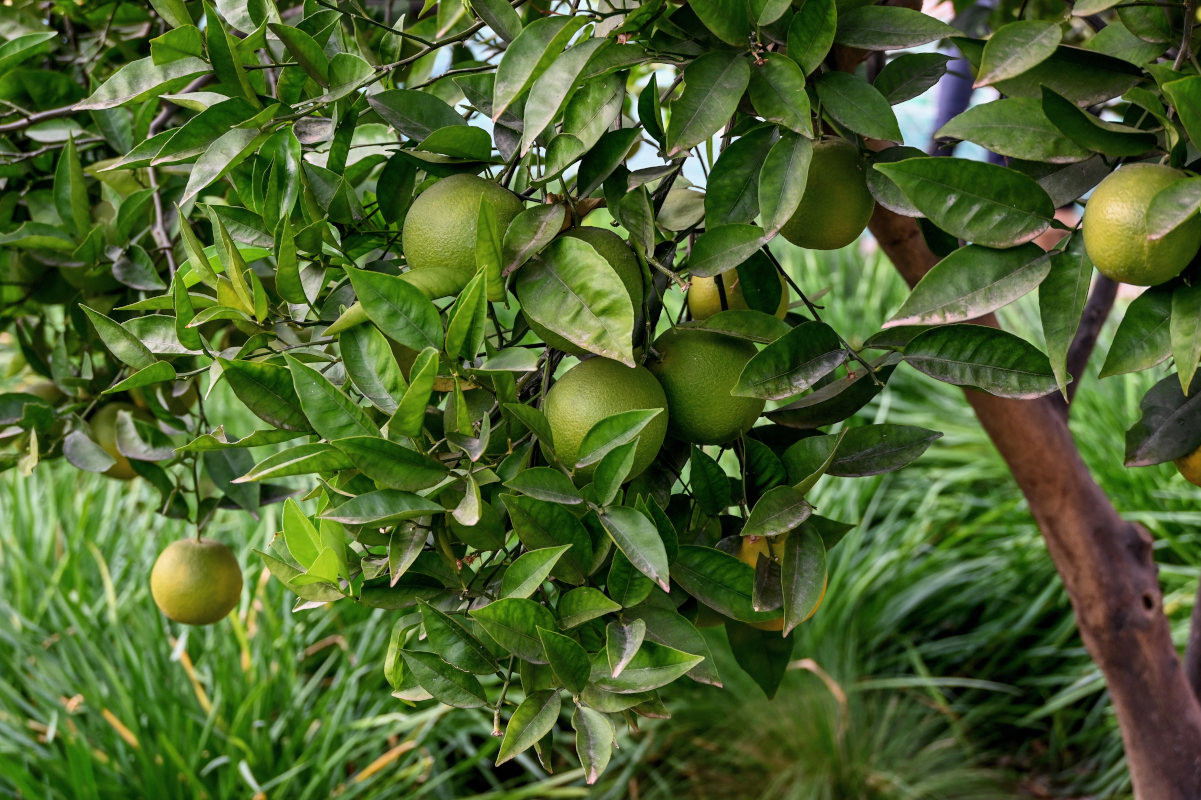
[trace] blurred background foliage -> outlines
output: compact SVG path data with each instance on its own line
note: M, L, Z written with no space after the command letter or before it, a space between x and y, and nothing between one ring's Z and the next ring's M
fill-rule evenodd
M261 571L252 554L279 527L271 509L258 521L225 511L213 532L240 552L249 571L243 601L229 621L176 638L148 595L147 572L157 550L188 531L155 513L153 491L47 464L27 479L11 471L0 476L0 796L30 798L495 798L770 798L774 800L1130 796L1119 735L1100 676L1079 641L1067 599L1023 499L957 390L900 370L885 393L859 414L867 420L935 427L946 436L904 473L819 486L812 498L822 515L862 521L833 552L827 600L813 621L797 630L793 664L774 702L729 664L724 689L690 684L668 698L671 721L644 720L639 731L622 731L620 750L600 786L586 788L564 737L554 743L563 767L548 775L529 754L496 770L491 718L483 712L414 708L390 697L383 674L390 615L345 603L293 614L291 594ZM1122 437L1156 371L1099 382L1094 375L1123 308L1118 305L1073 408L1072 422L1083 456L1126 518L1145 524L1155 537L1166 607L1182 646L1192 602L1187 565L1201 560L1196 490L1164 465L1134 470L1122 467ZM788 269L811 297L828 289L830 323L850 337L870 335L906 296L902 281L869 242L834 253L789 252ZM1038 308L1026 301L1003 311L1006 327L1038 340Z

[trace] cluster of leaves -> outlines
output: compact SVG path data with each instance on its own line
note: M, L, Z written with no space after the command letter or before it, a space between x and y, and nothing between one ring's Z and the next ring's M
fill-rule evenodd
M285 500L282 531L262 558L306 607L347 599L397 611L385 670L398 698L494 709L502 762L550 737L569 694L579 756L593 781L608 761L616 719L667 714L657 690L681 678L719 683L702 624L724 621L735 658L770 693L792 654L789 634L813 608L825 578L825 555L848 526L815 514L804 495L822 475L860 477L906 466L938 436L923 429L867 424L827 433L873 400L902 361L937 379L1010 397L1040 397L1067 386L1066 354L1082 315L1092 268L1075 233L1051 254L1030 243L1121 160L1162 155L1185 166L1201 140L1201 84L1170 12L1078 2L1073 18L1006 20L984 41L911 9L831 0L715 0L575 3L478 0L408 6L395 18L393 3L151 0L152 9L121 3L54 6L48 31L33 2L0 6L6 41L0 48L0 319L37 384L0 398L0 469L62 456L80 469L105 473L122 457L161 492L161 511L204 526L219 507L255 509L298 493L312 504ZM771 402L765 420L726 449L668 442L651 469L627 482L644 412L616 415L593 426L574 465L559 460L541 403L564 356L528 331L529 318L593 354L632 364L647 354L686 277L732 276L736 269L749 305L696 324L760 345L734 391ZM769 246L805 194L813 138L830 134L873 146L868 184L879 205L919 219L940 261L882 332L853 349L795 286L805 310L777 320L780 268ZM476 228L475 277L463 287L438 270L408 270L399 238L413 198L446 175L482 172L532 201L507 227L481 202ZM951 119L939 135L973 141L1009 158L1008 166L928 156L904 144L892 106L926 92L947 73L948 56L907 50L947 39L961 50L982 84L1006 95ZM1119 333L1110 371L1199 362L1198 295L1186 277L1143 298ZM616 272L590 245L554 237L589 214L621 231L642 264L645 302L630 301ZM1189 399L1158 386L1135 446L1144 463L1176 457ZM970 320L1039 289L1047 349ZM1148 212L1159 235L1198 212L1198 181L1190 178ZM115 454L87 424L97 407L121 399L144 408L117 414ZM750 566L734 556L744 536L777 537L779 557ZM216 413L224 386L263 426L235 437L244 416ZM596 464L595 480L580 487L576 469ZM750 627L780 620L783 634ZM684 176L699 160L703 183Z

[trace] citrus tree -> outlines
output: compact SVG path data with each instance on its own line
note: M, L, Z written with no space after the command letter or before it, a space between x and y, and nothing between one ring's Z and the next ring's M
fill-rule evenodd
M817 610L825 591L826 553L855 520L825 519L805 499L814 483L904 468L937 439L937 431L854 420L902 365L962 387L1028 499L1076 609L1083 639L1107 678L1137 794L1151 799L1201 796L1201 652L1178 653L1170 637L1147 532L1124 522L1082 464L1065 423L1069 402L1119 281L1147 285L1119 326L1103 375L1173 366L1148 394L1127 439L1128 466L1181 461L1196 479L1201 293L1195 283L1199 239L1201 108L1193 3L1000 3L987 15L965 3L956 28L913 7L840 0L341 2L32 3L18 0L0 8L0 319L20 390L0 396L0 466L28 473L48 458L157 488L162 513L193 522L199 538L218 510L283 502L282 531L261 544L262 562L298 596L297 610L347 601L388 609L395 615L385 672L398 700L492 710L502 763L569 726L590 782L606 769L618 721L665 716L674 681L720 682L702 626L723 625L736 662L772 693L791 655L791 632ZM853 241L869 227L914 290L883 330L852 346L782 269L776 255L789 247L838 248ZM203 540L168 550L154 570L154 597L173 619L202 624L225 614L241 580L223 549ZM903 139L893 106L929 91L951 69L1000 94L949 119L936 136L986 147L1001 163L929 156ZM999 329L991 312L1037 290L1045 339L1032 343ZM1081 230L1055 215L1095 190ZM1066 234L1049 253L1033 242L1048 231Z

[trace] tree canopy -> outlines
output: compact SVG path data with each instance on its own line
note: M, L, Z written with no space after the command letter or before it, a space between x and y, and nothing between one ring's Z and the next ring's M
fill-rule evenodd
M1016 400L1069 394L1069 362L1095 273L1080 231L1055 218L1125 161L1197 167L1201 96L1191 4L1001 3L988 14L962 3L954 26L911 7L838 0L365 2L187 2L40 4L18 0L0 7L0 327L15 345L23 385L0 398L0 468L30 471L49 458L108 475L121 465L159 490L161 512L207 529L217 511L283 502L283 528L259 553L271 573L298 595L298 610L344 600L396 611L385 672L400 701L494 708L502 763L550 736L569 701L579 756L591 782L606 768L618 719L667 714L665 687L681 679L720 683L702 626L723 623L736 661L771 694L791 657L791 631L811 614L824 591L826 553L855 521L824 518L805 499L814 483L903 469L937 440L938 432L856 418L904 364L937 380ZM850 142L853 167L881 214L914 219L937 261L881 332L854 346L822 318L815 287L797 287L779 264L790 222L805 202L843 208L838 186L808 178L827 141ZM722 392L765 409L753 428L718 442L674 431L645 471L634 469L636 450L676 404L611 413L587 428L573 462L557 452L544 397L581 356L669 370L655 342L670 327L692 328L750 349ZM1193 412L1201 350L1201 299L1192 265L1133 301L1104 363L1105 376L1174 365L1149 394L1127 440L1128 466L1170 462L1201 446L1201 416ZM996 160L931 156L903 138L894 108L961 72L999 95L953 116L935 135L984 147ZM1156 242L1197 224L1201 179L1182 171L1145 208L1146 235ZM1044 339L1034 343L979 321L993 311L1037 291ZM688 315L683 290L691 280L716 277L718 313ZM602 240L562 234L585 226L616 233L638 269L623 272ZM1050 252L1033 241L1052 229L1066 235ZM123 405L103 433L95 416L117 401Z

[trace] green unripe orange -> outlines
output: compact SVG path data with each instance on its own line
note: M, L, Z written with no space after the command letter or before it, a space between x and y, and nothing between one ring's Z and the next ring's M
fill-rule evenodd
M659 452L669 425L668 401L663 389L650 371L641 366L630 367L613 360L596 357L581 362L559 378L547 393L543 409L550 426L555 452L565 465L572 468L578 460L580 446L589 430L598 422L614 414L641 409L665 409L644 427L640 434L629 478L634 478L647 468ZM576 478L587 481L594 471L595 464L575 471Z
M1116 281L1137 285L1155 285L1174 278L1186 267L1201 247L1201 218L1196 215L1159 240L1148 239L1146 213L1154 196L1167 186L1185 177L1183 173L1164 165L1139 163L1125 165L1109 175L1095 188L1085 208L1082 230L1086 252L1100 273Z
M668 431L675 438L696 444L722 444L750 429L763 410L765 403L763 399L733 396L732 392L746 364L758 351L749 341L698 328L676 326L663 333L653 345L658 357L647 362L647 366L658 379L667 397L669 414Z
M715 277L693 277L687 295L689 313L694 320L704 320L722 310L721 298ZM742 290L741 279L735 269L722 274L726 303L726 309L741 310L749 308ZM789 306L788 286L782 274L779 278L781 290L780 302L773 313L777 318L784 319Z
M521 199L500 185L473 175L457 174L437 181L414 200L406 216L402 232L402 246L409 265L414 270L437 268L447 270L460 290L471 280L476 270L476 244L478 215L481 201L486 202L495 211L501 235L512 220L524 208Z
M781 235L793 244L804 248L829 250L843 247L856 240L865 228L874 209L875 202L867 186L865 165L855 145L844 139L828 139L814 144L805 190L797 209L780 230Z
M242 573L236 558L230 549L222 543L206 539L182 539L171 543L157 558L151 572L151 593L160 610L172 620L189 625L207 625L221 620L237 605L242 589Z

